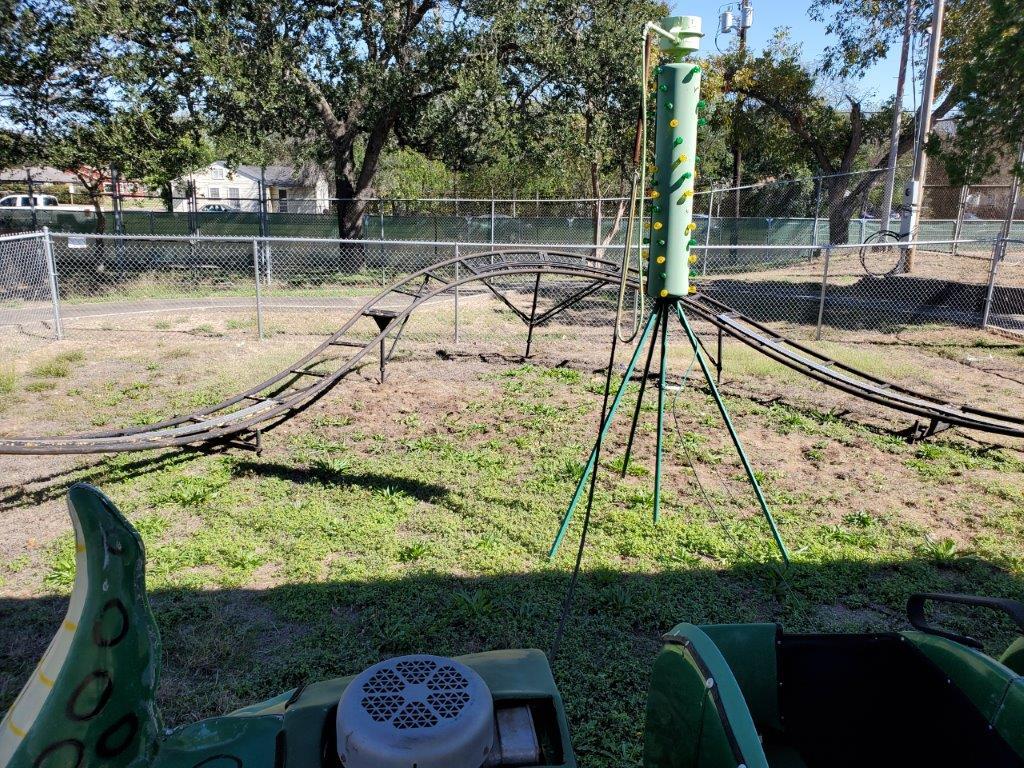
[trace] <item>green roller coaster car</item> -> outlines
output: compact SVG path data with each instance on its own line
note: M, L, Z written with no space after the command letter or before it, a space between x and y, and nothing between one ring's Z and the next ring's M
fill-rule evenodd
M854 635L786 635L774 624L698 626L682 623L669 633L654 663L645 730L645 768L740 768L940 766L1000 768L1024 764L1024 637L1013 643L998 661L983 654L975 641L929 627L924 620L925 600L964 602L1004 610L1024 630L1024 605L1010 601L947 595L916 595L909 604L913 632ZM268 768L342 766L335 726L339 704L354 678L315 682L231 713L165 732L155 702L161 651L159 635L146 597L142 538L98 489L80 483L70 489L68 500L76 537L76 578L65 621L0 726L0 766L7 768L153 767L158 768ZM485 682L494 711L495 741L482 762L423 762L411 753L404 768L483 768L487 766L570 768L576 765L562 702L543 653L533 650L507 650L460 657L458 661ZM417 725L405 731L402 738L416 738Z

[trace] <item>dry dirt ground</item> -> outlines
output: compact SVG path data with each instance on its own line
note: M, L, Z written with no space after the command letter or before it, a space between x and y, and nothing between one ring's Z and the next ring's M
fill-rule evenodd
M10 702L57 624L73 574L64 490L80 479L101 486L141 530L149 553L148 577L166 646L160 704L170 725L270 696L300 682L353 671L381 656L414 651L458 653L511 644L547 646L578 541L578 522L553 564L544 556L595 434L608 348L608 329L558 325L537 331L532 358L523 360L525 329L494 302L479 300L461 307L459 343L453 339L450 307L433 307L414 320L382 386L372 359L306 412L266 436L263 455L175 451L116 457L0 457L0 710ZM663 522L651 525L654 413L649 389L634 457L624 480L618 477L635 387L628 396L604 454L585 573L563 660L556 666L584 766L635 765L640 750L636 721L657 636L677 621L779 620L792 629L891 629L903 627L902 603L914 588L1024 596L1024 455L1020 441L952 430L913 447L894 435L909 419L818 385L727 340L722 388L795 563L789 575L778 576L775 551L680 329L673 329L670 355ZM0 434L66 433L153 420L209 404L282 368L339 322L329 315L272 314L266 340L258 341L252 316L228 310L80 320L59 343L38 329L5 330L0 341ZM1024 391L1024 348L1011 339L971 330L927 327L887 336L865 333L819 344L829 355L913 388L1017 414ZM995 650L1006 640L1006 627L976 615L947 617L956 627L968 626ZM258 669L240 657L253 653L263 660Z

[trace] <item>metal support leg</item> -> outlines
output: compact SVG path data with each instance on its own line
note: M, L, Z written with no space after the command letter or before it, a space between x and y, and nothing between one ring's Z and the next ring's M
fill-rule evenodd
M632 420L621 472L621 477L625 477L627 473L643 400L652 362L660 325L662 321L662 315L658 312L651 313L657 317L646 361Z
M702 353L697 339L681 306L677 303L676 311L686 333L703 374L708 384L721 416L739 456L742 464L782 558L787 567L790 563L788 551L782 539L761 488L747 457L741 441L732 423L731 418L723 401Z
M528 323L528 336L526 345L525 358L529 358L531 350L533 332L534 332L539 290L539 285L541 277L539 272L536 278L530 315Z
M582 496L586 482L592 471L596 471L595 461L599 448L603 443L614 416L621 402L637 362L650 334L658 314L654 311L649 319L627 367L622 380L606 416L604 417L598 437L593 448L588 462L581 476L569 506L563 517L556 537L549 551L549 558L555 557L571 522L575 510Z
M664 307L658 307L658 312L663 315L661 334L658 401L657 412L656 458L655 465L653 519L656 524L660 520L661 485L663 450L664 416L666 385L668 338L668 324L667 320L671 305L665 304Z

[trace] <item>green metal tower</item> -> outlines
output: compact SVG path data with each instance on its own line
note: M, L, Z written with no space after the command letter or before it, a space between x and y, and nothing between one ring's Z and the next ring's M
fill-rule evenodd
M648 295L653 298L686 296L688 292L691 248L698 243L693 235L696 227L693 221L693 198L696 174L698 113L705 106L700 99L701 67L694 61L685 61L686 57L696 52L699 45L701 22L699 17L686 16L664 19L661 26L675 37L659 36L660 48L667 60L657 67L655 157L651 173L651 221L649 225Z
M643 242L647 249L647 294L654 304L609 407L611 366L607 382L599 434L548 555L555 557L590 480L587 508L588 520L602 447L644 349L647 354L621 472L626 474L655 351L659 350L656 463L654 477L654 523L660 518L668 334L670 320L678 317L732 441L785 565L790 559L761 488L716 385L696 335L684 311L684 297L696 290L690 283L697 242L693 217L694 188L698 166L697 147L698 128L707 123L701 114L706 105L700 97L701 66L689 58L699 49L701 19L693 16L665 17L659 24L647 24L642 87L646 94L648 76L647 53L651 48L649 35L655 34L662 59L656 69L655 136L654 164L635 177L642 181L650 172L651 190L639 190L651 197L650 221L645 223ZM623 287L628 277L630 248L628 243L623 261ZM639 133L644 137L647 120L645 95ZM644 165L646 147L641 147L639 162ZM618 333L617 327L612 350L612 360Z

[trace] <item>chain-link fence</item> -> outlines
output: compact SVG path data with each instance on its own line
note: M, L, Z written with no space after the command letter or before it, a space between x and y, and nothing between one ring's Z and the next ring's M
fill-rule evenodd
M0 326L39 323L50 324L53 334L59 339L62 335L61 318L55 280L51 239L44 234L31 233L0 238Z
M623 242L627 200L617 197L598 199L377 199L359 200L315 199L159 197L139 192L117 192L118 186L94 200L79 197L73 204L53 195L14 193L0 200L0 232L34 231L44 227L60 232L250 238L263 237L338 239L343 230L360 239L417 242L614 244ZM700 239L708 244L818 245L868 241L882 231L900 232L905 209L899 202L907 170L901 169L896 178L897 203L888 222L880 221L885 174L877 171L773 181L740 187L707 188L697 192L694 200ZM975 185L967 187L926 186L916 232L920 239L935 240L988 239L998 237L1005 222L1012 185ZM348 217L355 208L354 227L339 227L339 209ZM1016 235L1024 238L1024 223L1017 222Z
M148 314L230 312L234 324L251 328L254 334L329 333L369 298L403 277L450 259L493 250L490 244L457 241L348 241L324 239L102 236L46 232L0 238L0 326L46 322L58 333L63 324L75 329ZM723 242L713 227L699 231L695 282L701 291L758 320L782 325L795 335L835 337L849 331L887 333L910 327L950 326L1024 328L1024 253L1019 239L897 240L832 245L797 242L813 232L793 233L792 243ZM448 292L457 294L451 319L453 330L473 312L498 309L516 314L531 328L572 323L598 327L609 323L615 305L615 286L587 285L568 279L531 284L533 277L520 275L500 281L507 286L508 302L494 291L495 281L468 283ZM494 244L493 249L569 254L568 258L620 260L623 246ZM737 239L756 239L747 229ZM445 281L459 278L445 271Z

